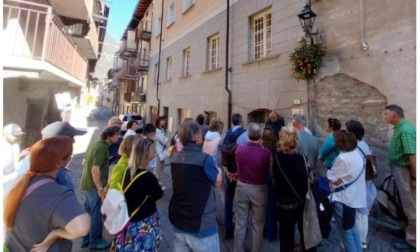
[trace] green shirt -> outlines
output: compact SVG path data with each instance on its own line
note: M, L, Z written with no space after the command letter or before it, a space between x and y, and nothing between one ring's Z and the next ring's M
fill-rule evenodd
M110 145L104 140L100 140L94 144L89 148L85 157L85 161L80 185L80 190L88 190L97 189L94 183L92 173L92 167L95 165L100 166L100 173L102 185L106 186L108 181L109 167L109 149L108 151Z
M399 124L394 127L394 132L389 149L389 159L392 164L404 167L410 167L409 159L409 155L416 154L416 129L407 121L404 118Z
M118 162L112 170L109 188L107 189L118 189L117 186L118 183L122 183L123 176L128 164L129 158L128 156L122 155Z

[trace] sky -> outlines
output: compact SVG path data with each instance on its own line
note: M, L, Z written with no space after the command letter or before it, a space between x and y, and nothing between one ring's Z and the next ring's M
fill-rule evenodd
M107 33L113 38L119 41L132 17L133 12L136 5L139 0L106 0L106 2L110 8L110 13L108 19L107 29Z

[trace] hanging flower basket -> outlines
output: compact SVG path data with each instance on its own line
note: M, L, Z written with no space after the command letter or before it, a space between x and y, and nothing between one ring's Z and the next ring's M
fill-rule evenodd
M291 64L291 73L294 79L298 80L312 80L316 74L324 65L323 61L326 53L321 47L314 45L309 45L303 40L300 47L296 48L294 52L290 56L289 61Z

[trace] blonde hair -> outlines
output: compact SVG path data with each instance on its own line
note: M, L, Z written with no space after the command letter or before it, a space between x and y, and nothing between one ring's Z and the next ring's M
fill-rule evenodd
M133 179L135 175L136 170L139 169L143 169L143 170L147 168L149 161L149 156L152 151L155 151L155 141L151 139L147 138L143 138L145 139L140 139L134 143L131 154L129 160L127 168L130 171L131 179Z
M73 138L66 136L61 136L57 137L53 137L41 140L32 145L30 152L30 168L26 175L22 178L10 192L6 198L4 204L4 222L7 229L9 230L13 228L17 212L19 208L22 198L26 191L31 178L35 176L38 173L47 173L57 169L56 165L61 160L67 159L68 157L72 155L73 147Z
M283 151L288 151L293 149L297 147L298 145L298 139L299 141L298 133L294 128L293 126L285 126L284 128L283 126L279 134L280 140L279 138L280 149Z
M121 143L121 144L118 150L118 154L122 156L123 155L127 156L129 157L132 151L132 148L134 144L139 138L138 134L134 135L126 136Z

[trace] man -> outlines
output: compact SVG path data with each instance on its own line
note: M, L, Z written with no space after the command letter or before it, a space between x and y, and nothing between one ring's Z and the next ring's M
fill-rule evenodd
M196 122L200 125L201 131L202 131L203 139L205 139L205 136L209 129L209 127L205 122L205 118L203 114L199 114L196 118Z
M74 143L74 136L84 135L88 131L74 128L69 123L65 122L58 121L48 125L41 131L42 139L45 139L58 136L68 136L72 138ZM9 178L3 185L4 192L3 193L4 196L8 194L17 181L16 178L17 178L23 175L29 170L30 164L30 157L29 153L31 149L27 148L24 154L25 155L19 164L18 169ZM71 177L69 173L71 171L66 167L62 167L57 175L56 180L57 183L65 186L73 191L75 188Z
M265 125L265 127L269 127L273 129L275 132L278 137L281 130L281 128L285 126L285 124L284 120L277 112L273 111L269 113L269 118L267 121Z
M319 142L317 138L307 131L305 129L306 121L306 117L301 114L294 114L292 122L294 127L298 132L299 136L298 150L300 154L304 155L307 159L311 169L314 172L316 168L317 159L319 151Z
M90 214L91 220L91 228L89 234L83 238L82 248L88 247L93 250L101 250L110 247L111 242L103 241L102 238L102 228L103 228L101 212L100 211L102 203L106 193L105 187L108 183L109 165L109 150L110 145L118 141L120 130L120 126L112 126L104 129L101 134L101 140L90 146L83 161L83 169L80 187L85 198L85 210Z
M416 128L404 119L404 113L402 108L393 104L385 107L384 118L386 122L394 126L394 133L391 140L388 154L388 158L390 162L391 170L395 179L399 192L404 212L408 220L408 224L405 231L405 240L400 240L394 243L393 247L397 250L404 250L415 249L416 245Z
M173 184L173 195L170 201L169 208L169 218L174 228L174 251L220 251L219 245L218 228L216 219L215 196L216 198L214 187L220 186L222 179L221 170L216 167L212 157L202 152L203 139L199 124L194 121L184 121L180 126L178 133L182 144L184 145L183 149L180 153L176 153L171 160L171 168Z
M111 145L109 149L109 161L110 165L112 164L116 164L121 156L118 154L119 146L120 146L123 139L123 136L120 136L117 142ZM108 127L113 126L117 126L121 127L123 123L119 118L118 116L112 116L108 121Z
M251 251L261 251L263 232L265 221L267 197L266 180L270 163L271 151L263 147L260 142L262 130L259 125L255 123L251 123L248 128L248 134L249 140L247 144L242 146L238 146L236 150L237 176L237 184L235 200L236 200L236 211L235 215L236 219L234 241L234 251L245 251L244 247L248 218L250 220L252 231L252 246Z
M232 239L234 234L233 213L233 202L235 194L236 184L236 167L224 167L225 171L226 190L225 193L225 205L224 228L224 239ZM232 115L232 121L233 127L227 131L222 143L225 144L229 142L235 142L238 146L247 144L248 140L248 135L246 131L243 127L243 122L241 114L236 113Z
M14 172L18 167L19 159L21 158L20 153L20 148L19 144L21 136L25 134L22 130L20 126L16 124L9 124L4 127L3 132L3 138L1 142L2 151L3 173L4 176L8 175Z
M130 120L127 124L127 132L125 133L124 138L131 135L135 136L136 135L136 131L138 127L138 122L135 120Z

